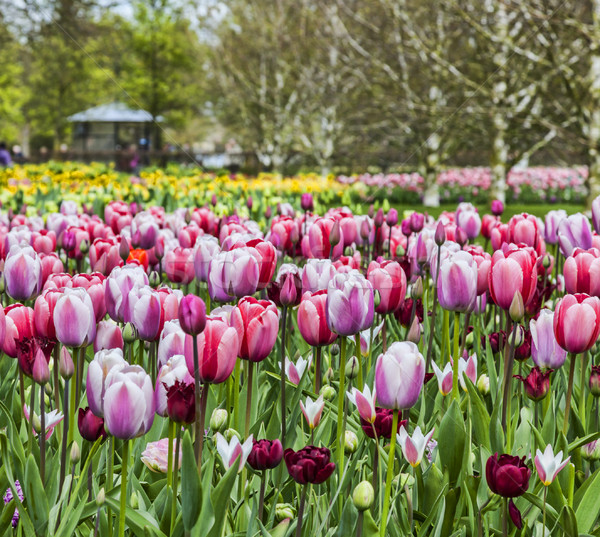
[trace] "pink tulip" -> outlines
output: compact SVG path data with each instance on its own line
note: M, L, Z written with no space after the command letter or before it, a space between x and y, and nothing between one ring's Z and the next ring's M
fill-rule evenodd
M508 310L517 291L521 293L525 306L529 303L536 289L537 279L537 271L536 266L537 256L532 247L521 247L511 244L502 250L498 250L493 253L489 275L489 288L493 300L502 310Z
M446 310L458 312L471 312L474 308L477 295L477 288L478 276L477 265L470 253L463 251L459 251L448 258L441 264L437 281L438 295L438 299L441 307Z
M259 362L265 359L271 352L275 344L279 327L279 313L274 303L267 300L258 300L252 297L244 297L238 303L237 315L232 316L232 325L236 330L238 334L242 334L239 353L240 358L249 360L253 362Z
M96 334L96 322L93 305L90 297L85 290L81 288L71 289L66 288L63 293L56 303L53 314L56 333L56 338L64 345L71 347L84 347L90 344L94 341Z
M470 203L463 203L459 204L455 216L457 226L464 230L468 239L473 239L478 236L482 226L481 219L476 208Z
M398 262L392 261L384 261L380 263L373 261L368 265L367 278L372 284L374 289L378 291L380 296L380 303L374 310L380 314L388 314L393 312L400 308L404 301L406 293L407 283L404 271Z
M538 367L543 368L557 369L563 365L566 360L567 352L561 347L557 343L553 328L554 312L548 309L542 309L537 319L530 320L531 346L531 356L533 361Z
M129 302L130 313L128 317L130 321L136 329L139 338L145 341L153 341L159 334L161 315L161 305L158 293L148 286L134 287L130 293Z
M147 250L153 247L156 241L159 228L153 215L147 211L143 211L136 214L131 223L131 236L134 247Z
M242 471L252 450L253 442L253 435L250 435L242 445L237 437L234 434L228 443L225 439L218 431L216 434L217 450L222 460L224 467L227 470L237 462L238 466L238 472Z
M63 292L56 289L46 289L36 300L34 306L34 321L37 334L52 340L56 340L56 336L54 320L54 309L59 298L63 296Z
M86 393L89 406L93 414L99 417L103 417L103 403L106 386L106 379L109 372L114 368L122 369L128 365L123 357L123 353L121 349L115 348L116 349L104 350L97 352L88 367L86 383Z
M508 241L517 244L523 244L532 247L537 251L539 243L542 239L537 218L535 216L523 213L518 215L514 215L508 222Z
M235 297L241 298L247 295L251 295L257 290L259 279L259 267L256 258L248 248L243 247L234 249L228 252L222 252L213 258L210 264L208 283L208 291L213 300L224 302L230 301Z
M286 376L290 382L297 386L299 385L302 378L307 368L310 369L312 362L312 353L307 359L302 358L304 357L299 357L295 363L291 362L287 356L285 359L285 370Z
M567 294L556 305L553 324L555 337L559 345L569 353L578 354L589 350L595 343L600 332L600 298L583 294Z
M489 273L491 266L491 257L489 253L485 252L481 246L477 245L465 246L465 251L471 254L477 266L477 295L480 296L486 293L489 288Z
M56 250L56 241L57 243L56 235L53 231L44 229L39 231L33 232L31 236L31 245L35 251L39 254L50 254Z
M42 275L42 283L44 287L49 277L53 274L58 274L64 272L64 266L61 260L56 253L53 252L49 254L39 254L40 261L41 265Z
M167 363L170 358L175 355L184 353L186 335L181 328L178 320L173 320L165 322L165 323L159 339L157 355L157 365L159 367Z
M584 293L596 296L600 296L600 251L595 248L584 250L576 248L571 255L565 261L563 270L565 281L565 288L568 293Z
M113 238L106 239L100 238L96 238L90 247L89 254L90 267L92 271L99 272L106 276L108 276L114 268L123 265L123 261L120 256L119 251L119 242Z
M317 291L327 289L328 283L336 273L336 270L332 263L329 259L308 259L302 270L302 293L309 291L313 293Z
M166 252L163 262L165 272L169 281L185 285L190 283L195 278L194 261L194 254L191 248L176 247Z
M28 300L35 297L40 293L42 286L42 272L41 263L39 257L31 247L25 247L13 246L10 251L5 261L3 274L5 282L7 295L16 300Z
M312 346L322 346L332 344L336 339L338 335L330 330L327 323L327 314L326 310L327 300L327 290L323 290L313 293L305 293L298 308L297 316L298 328L302 336L307 343Z
M337 274L330 283L327 292L327 322L331 331L343 336L354 335L366 329L372 325L374 316L374 294L372 284L359 273L354 271L347 274Z
M98 322L96 336L94 343L94 352L96 353L101 350L117 348L123 350L123 337L121 328L112 319Z
M141 455L141 460L147 468L154 472L166 473L168 472L169 450L169 438L164 438L155 442L148 442L145 449ZM178 468L180 468L182 459L182 450L180 447L178 461ZM173 444L173 461L175 460L176 446Z
M271 282L277 265L277 256L275 248L272 243L259 239L254 239L247 242L245 245L257 260L259 271L257 290L262 290Z
M434 433L434 428L426 435L423 434L419 426L416 427L411 438L408 434L403 424L397 436L397 441L400 443L403 455L412 467L418 466L421 462L425 452L425 450Z
M220 250L218 239L210 235L204 235L199 237L195 245L194 252L194 262L195 274L198 281L205 282L207 281L208 277L210 261Z
M125 322L130 313L129 300L130 293L134 287L148 285L149 283L147 275L142 268L136 265L129 264L122 267L115 267L107 279L105 286L105 302L108 314L114 321L121 322Z
M17 358L17 345L24 340L28 338L33 338L36 334L34 320L34 312L32 308L17 303L4 308L5 320L5 336L1 342L3 351L9 356L13 358Z
M181 327L185 333L194 336L202 332L206 323L206 307L204 301L199 297L191 294L184 296L179 305L178 317Z
M432 361L432 366L437 380L440 393L444 396L448 395L452 391L453 379L453 370L451 361L447 363L442 371L433 360Z
M352 388L352 391L347 393L349 399L357 408L362 419L368 423L374 423L376 416L376 389L374 388L372 393L368 385L365 385L362 392L356 388Z
M104 318L107 312L106 307L105 296L106 278L100 273L95 272L90 274L85 273L76 275L72 277L71 281L67 283L66 287L75 288L81 288L86 290L92 302L96 321L97 322Z
M333 218L317 218L308 231L309 243L310 251L315 258L324 259L336 259L343 254L344 240L342 232L338 225L339 233L340 237L338 242L333 246L330 240L330 236L336 223Z

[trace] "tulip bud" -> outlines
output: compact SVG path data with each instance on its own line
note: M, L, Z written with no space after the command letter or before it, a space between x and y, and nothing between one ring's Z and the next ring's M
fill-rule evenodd
M330 352L332 356L336 356L340 353L340 349L338 344L333 344L332 346L331 344Z
M272 209L269 205L265 210L265 217L268 221L271 218L272 214Z
M331 383L334 377L334 373L332 368L330 366L325 373L324 378L324 382L327 383Z
M413 486L415 481L413 475L406 473L401 473L395 477L393 481L397 487L403 488L407 486L410 488Z
M126 237L121 236L121 239L119 247L119 254L123 262L127 262L127 260L129 257L130 253L130 249L128 241Z
M292 273L288 273L285 277L283 284L280 291L279 299L282 305L287 306L294 305L298 296L294 280L294 276Z
M373 487L371 483L365 480L358 484L354 489L352 498L354 505L358 511L364 511L370 508L373 503L374 499L374 491Z
M519 322L523 318L525 313L525 309L522 294L518 291L516 291L512 301L509 309L509 313L511 318L514 322Z
M600 460L600 440L596 440L584 445L580 449L581 456L586 460L590 461L595 461Z
M370 225L369 220L365 218L362 221L360 229L360 235L363 240L369 239L368 238L370 234Z
M402 245L398 245L396 249L396 254L395 252L396 257L403 257L405 254L405 250L403 246Z
M0 274L0 294L4 293L5 289L5 283L4 276L3 278L1 272Z
M548 269L550 267L552 260L550 255L549 254L545 254L543 257L542 262L542 266L546 269Z
M374 206L372 203L369 207L368 211L367 215L368 213L369 218L373 218L373 217L375 213Z
M590 391L594 397L600 397L600 366L592 365L590 378L589 379L589 387Z
M440 221L437 225L434 237L435 242L438 247L443 245L446 240L446 233L444 224Z
M476 384L478 391L484 395L486 395L489 393L490 389L490 381L488 375L484 374L482 374L478 379Z
M406 338L407 340L417 344L419 343L421 336L421 327L417 316L415 315L414 319Z
M491 211L493 215L497 216L501 216L503 212L504 208L502 201L498 200L492 200L491 205Z
M301 195L301 206L302 210L306 212L308 211L312 211L314 207L314 203L312 194L310 193L305 193Z
M132 509L138 509L139 507L139 502L138 497L136 491L132 492L130 499L130 505Z
M206 323L206 307L204 301L199 297L192 294L188 294L181 299L178 311L178 318L182 329L187 335L196 336L204 330Z
M327 386L323 386L320 392L320 395L322 395L324 400L329 401L331 401L335 399L336 395L336 389L329 385L325 385Z
M379 208L375 216L374 220L374 224L376 228L379 228L383 226L384 220L384 213L382 208Z
M160 277L157 271L152 271L149 276L149 285L155 289L159 286L161 282Z
M376 309L380 306L381 302L381 296L378 290L376 288L374 291L374 308Z
M346 246L344 250L344 255L348 257L352 257L354 253L354 248L351 246Z
M458 227L457 226L455 233L455 241L459 244L462 249L468 241L468 238L466 233L462 228Z
M222 432L225 428L227 424L228 418L228 414L227 410L218 408L213 411L210 420L210 427L213 432Z
M123 338L124 342L130 344L134 342L136 338L135 331L133 324L128 322L125 326L123 330Z
M236 430L232 428L227 428L223 434L223 435L227 441L228 442L232 441L231 440L234 436L237 437L241 442L242 438L241 435Z
M81 457L81 452L79 446L77 442L73 442L70 452L70 459L71 463L75 464L78 463Z
M411 297L413 300L417 300L423 297L423 287L422 278L419 276L416 281L412 284L411 289Z
M277 521L280 522L286 519L290 519L294 518L295 514L294 510L291 504L287 503L282 504L276 504L275 511L275 516Z
M44 386L45 397L45 401L49 402L49 397L53 397L52 396L54 392L53 388L51 384L47 382Z
M84 254L88 253L89 249L89 242L85 239L80 242L80 250L82 254Z
M354 379L358 374L359 365L358 360L356 356L352 356L351 358L347 360L345 369L345 373L346 377L350 379Z
M69 379L73 376L74 372L74 364L70 353L67 348L63 346L60 351L59 368L59 372L63 379Z
M358 446L358 437L353 431L347 430L345 431L344 452L347 454L352 454L357 450Z
M35 432L36 431L39 435L41 431L41 423L40 418L37 414L33 413L32 420L32 426Z
M473 332L469 332L466 337L465 340L465 345L467 348L471 348L473 345L474 341L474 337Z
M508 343L513 343L514 340L514 345L515 349L519 347L523 344L525 337L524 328L520 325L515 325L509 336Z
M247 208L251 211L253 206L253 201L252 196L249 196L247 199L246 204Z
M217 203L217 199L216 194L213 193L212 197L211 198L211 203L213 207L215 207Z
M331 245L332 248L336 246L340 241L341 237L340 232L340 228L339 221L336 220L332 227L330 232L329 235L329 241Z
M293 245L297 244L300 239L300 235L298 227L294 226L291 230L289 237Z
M104 487L102 487L99 492L96 498L96 505L99 509L100 508L104 505L105 501L105 491Z
M32 377L35 382L42 385L46 383L50 380L50 371L44 354L42 350L38 348L37 352L36 352L32 369Z
M388 212L386 216L386 221L387 225L391 227L395 226L398 222L398 211L393 208L388 211Z

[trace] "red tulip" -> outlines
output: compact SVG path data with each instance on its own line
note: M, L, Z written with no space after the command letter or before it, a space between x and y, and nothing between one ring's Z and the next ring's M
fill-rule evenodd
M326 316L327 290L321 290L314 293L305 293L299 306L297 316L298 328L302 336L309 345L314 346L322 346L331 344L336 340L337 334L331 331L328 326Z
M537 256L532 247L520 247L513 244L497 250L492 257L488 283L492 299L502 310L508 310L517 291L521 293L525 306L529 303L536 289L537 277L537 271L536 266Z
M253 362L259 362L265 359L270 353L275 343L279 327L279 313L274 303L266 300L258 300L252 297L244 297L238 303L238 310L232 317L232 325L239 334L243 334L240 344L239 356L243 359L247 359Z
M394 261L384 261L380 263L373 261L368 265L367 278L373 286L373 288L379 292L380 302L375 311L380 314L388 314L393 312L400 308L405 299L407 283L405 274L399 263Z
M107 436L104 427L104 420L102 417L98 417L93 414L89 407L84 408L79 408L78 415L78 427L82 438L91 442L95 442L100 437L104 438Z
M36 335L34 321L34 310L21 304L17 303L4 308L6 323L6 328L5 337L2 343L2 349L9 357L17 358L17 346L18 342L22 341L26 338L31 338Z
M563 297L557 304L554 315L554 334L559 345L568 352L578 354L589 350L595 343L600 332L600 299L586 294L570 294Z

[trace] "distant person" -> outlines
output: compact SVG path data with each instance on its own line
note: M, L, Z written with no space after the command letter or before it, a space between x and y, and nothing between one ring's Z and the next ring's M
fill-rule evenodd
M11 165L12 163L11 155L7 149L6 145L4 142L0 142L0 166L7 167Z
M129 152L128 156L129 160L129 172L135 175L138 175L140 167L140 155L135 144L132 144L129 148Z

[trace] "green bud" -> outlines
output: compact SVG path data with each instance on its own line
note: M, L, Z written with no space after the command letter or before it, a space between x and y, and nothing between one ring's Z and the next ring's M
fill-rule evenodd
M519 322L524 316L525 312L525 308L522 295L518 290L514 296L509 309L509 314L511 318L514 322Z
M581 456L586 460L591 461L595 461L600 460L600 441L595 440L581 447L580 450Z
M4 293L5 289L5 281L3 276L0 276L0 294Z
M321 388L320 394L323 395L324 400L329 401L330 401L334 400L337 394L336 390L330 385L326 385Z
M414 319L406 338L409 341L418 344L421 338L421 334L422 330L417 315L415 315Z
M471 333L468 333L465 339L465 346L469 348L473 346L474 342L474 337L473 332L469 332Z
M49 382L44 385L44 391L46 396L51 397L53 393L53 388L51 384Z
M365 480L360 483L355 487L352 498L355 507L360 511L364 511L370 508L373 503L374 499L374 491L373 487L370 482Z
M489 393L490 389L490 380L487 374L481 374L477 381L476 385L479 392L483 394L483 395L487 395Z
M358 375L359 365L358 360L356 356L352 356L352 357L348 359L346 365L345 369L345 373L346 377L350 379L354 379Z
M138 509L139 507L139 501L137 493L135 491L133 492L132 493L130 499L130 505L132 509Z
M149 276L149 283L151 287L156 288L160 285L161 282L160 277L157 271L152 271Z
M96 504L99 508L103 506L105 502L105 491L104 487L102 487L99 492L96 498Z
M279 522L286 519L291 519L295 517L295 512L291 504L287 503L281 504L276 504L275 511L275 516L277 521Z
M411 299L412 297L414 301L415 300L422 298L423 294L423 287L422 278L419 276L415 282L413 284L411 288Z
M334 376L334 373L332 368L330 366L325 373L324 377L324 381L325 383L329 383L333 380Z
M32 426L35 432L36 431L39 435L41 432L41 423L40 416L39 416L34 412L32 417L30 413L30 419L32 419Z
M238 440L242 441L242 438L240 434L235 429L231 428L227 429L226 429L223 435L227 441L229 443L234 436L238 438Z
M134 342L136 338L134 325L133 327L132 323L131 323L127 322L123 330L123 338L124 342L130 344Z
M358 446L358 438L356 434L352 431L346 429L345 434L344 452L347 454L352 454L357 450Z
M414 478L411 474L405 473L400 473L400 474L396 476L393 480L393 481L396 485L402 488L406 486L410 487L409 488L413 486L415 482Z
M396 257L403 257L405 254L405 250L402 245L398 245L396 249L396 254L395 252Z
M549 254L545 254L543 257L542 262L542 266L546 269L548 269L550 266L552 261L550 256Z
M213 411L210 420L210 427L213 432L221 432L226 428L228 419L228 414L227 410L218 408Z
M79 446L77 442L73 442L70 452L70 459L71 463L75 464L80 461L81 455L81 454Z
M510 339L508 340L509 344L512 344L514 338L514 347L517 348L524 343L524 330L522 326L517 324L513 328L510 335Z
M374 307L375 309L378 308L381 302L381 296L378 290L376 288L374 291Z
M85 239L80 242L80 250L82 254L86 254L89 250L89 242Z
M354 248L351 247L353 246L346 246L344 250L344 255L348 257L352 257L354 253Z
M333 356L337 356L340 352L340 350L339 345L335 344L332 344L330 350L331 355Z

